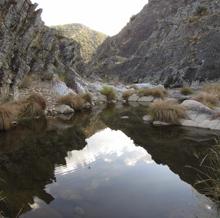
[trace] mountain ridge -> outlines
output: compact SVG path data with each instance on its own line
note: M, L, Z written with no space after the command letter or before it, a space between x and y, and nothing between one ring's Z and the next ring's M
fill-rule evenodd
M172 0L163 1L155 0L150 0L148 4L143 8L141 12L131 18L130 22L122 29L120 33L107 39L98 49L89 67L91 73L110 80L114 78L128 83L141 82L161 83L168 87L180 87L186 85L191 85L207 81L215 81L220 79L220 64L218 60L220 59L220 0L186 0L182 1Z
M68 24L51 26L50 27L57 30L59 34L67 38L72 39L79 43L81 46L81 55L83 58L85 62L89 62L91 59L98 46L102 44L107 37L105 34L98 31L94 30L87 26L79 23L72 23Z

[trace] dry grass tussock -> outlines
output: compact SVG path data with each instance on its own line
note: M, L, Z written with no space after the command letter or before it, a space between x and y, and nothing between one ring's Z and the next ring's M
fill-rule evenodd
M37 94L32 94L26 99L22 101L23 107L22 111L21 109L20 117L25 118L34 117L38 117L43 115L46 108L46 102L44 98L41 95Z
M179 124L180 120L186 117L186 112L185 108L181 105L172 101L162 100L156 100L150 105L149 109L149 113L153 120L154 121L159 121L174 124Z
M220 201L220 144L218 141L215 146L212 146L208 152L204 156L200 164L201 170L188 166L189 168L193 168L198 174L199 176L198 180L195 184L195 186L199 186L202 192L206 195L210 197L219 205Z
M165 88L161 87L157 87L153 88L145 88L138 90L138 94L140 97L147 96L152 96L156 98L160 98L163 99L167 96L167 92Z
M106 86L104 86L100 91L101 94L105 96L107 101L110 102L111 102L116 99L116 95L115 91L112 87Z
M92 98L90 94L88 93L84 94L79 94L81 95L73 94L69 94L65 96L60 97L57 102L57 103L61 105L62 104L67 105L74 109L74 110L79 111L83 109L86 103L92 104Z
M194 100L198 101L211 108L212 108L218 104L219 100L217 96L218 95L214 95L216 94L209 92L211 93L204 92L202 92L200 93L194 97Z
M202 90L205 92L212 94L218 97L220 101L220 83L213 83L211 84L206 84L203 88Z
M92 105L92 95L91 94L87 92L87 93L80 94L80 97L85 100L85 101L91 105Z
M31 75L26 75L21 81L19 87L19 89L25 89L30 87L32 83L33 79Z
M124 92L123 92L122 96L123 100L126 100L124 101L128 102L129 97L133 95L135 92L134 90L128 90Z
M41 116L44 114L44 110L46 109L46 103L43 97L37 94L32 94L31 96L26 99L18 101L10 102L0 105L0 130L7 130L13 127L18 120L20 119L27 118L31 118Z

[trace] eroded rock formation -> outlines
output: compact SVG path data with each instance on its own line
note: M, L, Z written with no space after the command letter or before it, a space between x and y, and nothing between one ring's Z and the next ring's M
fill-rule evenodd
M9 94L13 94L18 84L23 77L28 74L37 74L41 76L47 76L56 73L63 74L67 77L71 87L74 88L74 80L76 75L84 70L84 65L80 53L80 47L78 43L73 40L71 40L59 35L57 31L45 26L41 18L42 9L37 9L37 4L32 4L30 0L0 0L0 94L1 98L7 97Z
M126 82L145 82L162 83L170 87L177 87L196 82L210 81L220 79L220 0L150 0L140 13L132 17L126 27L117 35L106 40L97 51L92 63L91 63L89 71L102 76L102 77L117 78Z

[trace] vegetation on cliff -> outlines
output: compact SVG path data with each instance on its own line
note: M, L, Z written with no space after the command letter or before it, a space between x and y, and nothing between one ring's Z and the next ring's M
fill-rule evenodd
M107 36L104 34L91 29L81 24L65 24L67 25L52 26L52 28L56 29L59 33L61 35L70 39L72 39L79 43L80 44L80 48L81 54L85 62L89 62L91 60L92 56L98 47L99 46L103 43Z

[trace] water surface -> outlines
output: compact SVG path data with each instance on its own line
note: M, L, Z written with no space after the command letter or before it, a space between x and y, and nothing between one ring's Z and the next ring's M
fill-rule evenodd
M217 205L213 202L212 197L204 196L203 187L194 186L201 176L196 169L204 170L200 167L201 160L214 143L214 139L218 136L218 132L212 132L204 130L175 127L154 127L142 120L145 108L137 107L115 107L89 113L82 113L67 121L60 119L40 120L34 123L25 123L21 126L9 132L0 134L0 174L2 179L0 187L5 198L0 204L1 212L7 217L55 217L122 218L175 218L218 217Z

